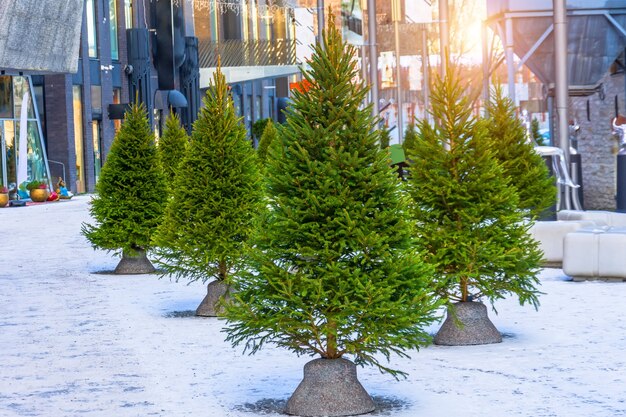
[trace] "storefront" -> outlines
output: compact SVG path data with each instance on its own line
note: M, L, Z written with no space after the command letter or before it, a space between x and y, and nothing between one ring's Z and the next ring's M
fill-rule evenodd
M42 135L41 127L36 106L36 100L33 100L33 89L30 77L26 76L20 76L0 75L0 188L7 187L9 191L10 199L27 198L28 194L25 189L26 183L35 180L46 182L52 190L51 180ZM22 131L23 125L26 125L26 130Z

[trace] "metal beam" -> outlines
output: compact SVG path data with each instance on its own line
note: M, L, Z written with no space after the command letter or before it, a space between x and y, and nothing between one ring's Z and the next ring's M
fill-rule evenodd
M603 13L603 14L607 20L614 25L617 30L625 37L626 37L626 31L611 15L607 12Z
M550 25L546 30L533 45L525 55L521 59L517 68L518 72L526 62L534 53L554 30L554 24L550 24Z

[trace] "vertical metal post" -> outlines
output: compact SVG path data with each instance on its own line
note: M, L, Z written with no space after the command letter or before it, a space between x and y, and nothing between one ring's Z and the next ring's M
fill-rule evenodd
M378 118L379 109L378 98L378 68L377 55L376 32L376 0L367 0L368 8L368 27L369 49L370 78L371 98L373 106L372 107L372 113L373 117Z
M427 44L427 24L421 24L422 36L422 61L423 83L424 110L424 119L428 119L427 112L428 107L429 109L429 72L430 68L429 61L429 56Z
M317 40L319 44L319 45L323 47L323 33L325 24L324 7L324 0L317 0L317 15L318 33Z
M442 79L446 74L446 65L448 64L449 44L448 0L439 0L439 13L440 45L440 72Z
M568 111L568 89L567 66L567 29L565 0L554 0L554 26L555 58L555 92L559 146L562 150L565 161L565 167L570 171L569 158L570 151L569 140ZM569 187L565 187L565 208L570 209L570 198Z
M507 17L505 21L506 53L507 70L507 74L509 97L513 102L516 107L517 103L515 95L515 72L514 53L513 30L513 25L512 18Z
M404 129L402 110L401 68L400 65L400 52L399 29L399 23L401 19L401 5L399 0L392 0L392 20L394 23L395 40L396 76L397 106L397 126L399 143L402 144Z
M490 59L487 42L488 42L487 29L487 24L484 20L481 25L482 56L483 84L483 108L484 116L487 116L486 104L488 103L489 99L489 75Z

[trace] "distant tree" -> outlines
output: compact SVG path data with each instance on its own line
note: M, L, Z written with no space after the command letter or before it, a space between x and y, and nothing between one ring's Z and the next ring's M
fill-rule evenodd
M405 133L404 139L402 145L404 152L405 150L405 156L406 154L408 149L410 149L414 147L415 146L415 142L418 140L418 136L415 128L415 124L413 122L409 124L407 129Z
M531 132L532 138L538 146L546 146L543 135L540 132L540 126L539 121L535 118L534 117L531 121Z
M208 286L207 296L197 311L197 315L214 315L220 313L215 302L220 298L214 294L227 292L230 275L240 267L246 252L246 243L253 229L255 215L263 210L261 181L256 154L246 137L248 133L236 115L223 73L218 69L206 94L198 119L194 124L191 139L175 177L172 196L166 207L164 218L155 235L157 262L165 274L171 274L175 279L202 280L216 280Z
M519 197L518 207L522 209L526 217L536 218L549 207L555 204L557 192L554 179L550 174L544 160L534 149L534 144L527 139L526 132L521 120L515 116L515 110L513 102L508 98L504 96L501 89L496 88L492 91L491 100L487 105L488 117L486 121L487 130L492 143L492 151L500 163L506 176L510 178L509 187L515 190Z
M162 217L164 197L166 193L165 181L154 141L154 136L150 128L145 106L141 104L133 104L126 114L120 130L116 135L96 186L96 194L92 200L90 212L95 221L95 225L83 223L82 232L91 243L93 247L122 253L122 259L116 269L116 273L140 273L153 272L154 268L146 257L146 253L151 247L151 238Z
M263 118L255 121L252 125L251 133L252 133L253 138L257 140L257 141L260 140L263 133L268 123L273 122L271 118Z
M270 119L265 126L265 128L261 136L257 149L258 156L260 160L264 163L266 162L268 150L270 146L273 142L277 141L278 132L275 126L273 121Z
M380 147L381 149L385 149L389 148L390 144L390 136L389 132L386 128L386 127L383 126L379 128L379 141Z
M158 143L158 150L168 189L171 190L178 167L183 157L189 139L185 129L181 126L179 118L175 112L170 112L166 122L164 131Z

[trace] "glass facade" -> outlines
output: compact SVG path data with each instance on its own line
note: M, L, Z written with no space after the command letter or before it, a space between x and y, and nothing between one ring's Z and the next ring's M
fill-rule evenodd
M26 183L35 180L46 182L50 185L50 178L39 121L36 116L32 85L28 77L0 75L0 185L8 188L11 199L28 197L28 193L25 188ZM22 106L27 106L26 112L22 115ZM25 163L19 159L25 157ZM27 102L23 100L28 96ZM25 128L25 133L21 131Z

